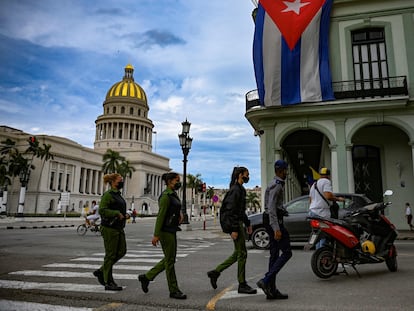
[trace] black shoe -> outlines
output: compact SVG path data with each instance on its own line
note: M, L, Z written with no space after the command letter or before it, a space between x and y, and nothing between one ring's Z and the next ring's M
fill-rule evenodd
M147 293L148 291L149 282L150 282L146 276L144 275L146 274L142 274L138 276L139 283L140 281L141 283L141 287L144 293Z
M238 289L238 293L245 294L256 294L257 292L257 290L251 287L246 283L240 283Z
M122 287L117 285L116 283L109 283L105 285L105 290L117 291L121 291L122 289Z
M105 283L103 273L102 271L98 269L93 272L93 275L97 278L99 283L104 286L105 286Z
M261 280L260 280L256 283L258 287L262 289L265 294L267 299L272 299L274 297L273 295L270 287L268 283L267 285L262 278Z
M212 270L207 272L207 275L210 279L211 287L212 285L213 289L216 289L217 287L217 280L220 275L220 272L219 272L215 270Z
M188 297L180 291L176 291L178 292L170 293L170 298L181 299L185 299Z
M272 293L273 297L273 299L288 299L288 295L286 294L281 293L279 290L276 290L276 291Z

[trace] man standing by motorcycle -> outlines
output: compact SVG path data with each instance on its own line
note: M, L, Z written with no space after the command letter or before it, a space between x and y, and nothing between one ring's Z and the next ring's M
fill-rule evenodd
M329 201L334 202L338 201L342 202L346 200L342 197L336 197L333 193L331 180L331 173L329 169L323 166L319 171L320 177L311 187L309 195L310 200L309 215L312 217L317 216L325 218L331 218L331 212L330 207L332 203L329 203ZM322 239L315 248L319 248L326 242Z
M265 294L267 299L287 299L288 295L281 293L276 286L276 278L277 274L292 256L289 233L284 226L283 217L287 215L287 211L283 208L284 188L285 180L287 176L288 163L283 160L277 160L274 165L275 175L276 175L274 179L267 188L265 194L265 211L263 215L263 222L269 235L270 243L270 247L269 270L262 279L257 282L257 286L262 289ZM283 253L279 256L280 251Z

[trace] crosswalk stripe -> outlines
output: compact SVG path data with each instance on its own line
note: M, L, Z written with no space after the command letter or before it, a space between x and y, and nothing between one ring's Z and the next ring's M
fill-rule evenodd
M82 272L60 271L55 271L35 270L25 270L21 271L16 271L8 273L11 275L36 276L48 277L69 278L96 278L92 272ZM132 280L137 280L137 274L120 274L114 273L113 275L115 279Z
M49 311L92 311L94 308L71 307L67 306L55 305L46 304L30 302L17 301L5 300L0 300L0 310L17 311L26 311L24 310L30 311L36 310Z
M48 268L75 268L95 270L101 267L99 266L101 265L85 264L80 264L60 263L51 263L53 264L49 264L43 265L43 267ZM125 265L116 265L112 268L115 270L129 270L144 271L148 270L152 268L152 266L145 266Z
M109 291L105 291L105 288L101 285L84 284L62 283L56 283L50 282L46 283L32 282L19 281L7 280L0 280L0 288L18 289L29 290L31 289L44 290L72 291L77 292L89 292L111 294L115 292Z

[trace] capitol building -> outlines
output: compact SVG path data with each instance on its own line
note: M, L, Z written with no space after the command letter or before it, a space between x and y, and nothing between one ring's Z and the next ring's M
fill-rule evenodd
M158 205L157 200L163 189L161 178L162 174L171 170L169 166L169 159L152 151L153 123L148 117L149 107L145 92L140 85L135 82L133 76L134 68L130 65L126 65L123 79L110 87L103 103L103 112L96 120L96 131L93 149L82 146L76 142L63 137L44 135L36 135L41 146L50 144L53 158L47 161L43 161L38 158L33 158L33 164L35 168L31 170L30 176L27 186L24 207L24 214L44 214L62 212L81 212L84 207L90 206L93 200L98 201L107 188L103 183L103 155L110 149L117 152L127 160L130 166L134 168L132 175L125 178L124 196L128 207L135 208L139 213L154 214L158 213ZM17 176L3 193L1 208L1 213L16 214L18 210L20 189L21 184ZM11 140L15 142L21 152L26 151L29 137L34 135L0 124L0 141Z

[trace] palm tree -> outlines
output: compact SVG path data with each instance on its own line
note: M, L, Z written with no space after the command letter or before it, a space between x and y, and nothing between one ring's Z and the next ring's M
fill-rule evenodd
M120 168L121 163L125 161L125 157L121 156L119 152L108 149L104 155L103 154L103 159L104 163L102 167L103 172L106 174L111 173L115 173L119 171L119 166Z
M260 207L260 203L259 198L257 194L258 193L252 192L247 192L246 195L246 203L249 208L254 208L254 212L255 211L257 210L255 209Z
M43 148L40 148L39 146L37 153L38 155L42 161L42 166L40 172L38 181L37 186L36 196L35 207L35 214L37 213L38 201L39 197L40 185L41 180L45 162L51 159L54 159L54 157L50 150L52 146L49 144L47 144L47 145L43 143Z
M208 186L208 189L206 193L207 197L207 198L212 199L214 195L215 191L214 193L214 187Z
M128 160L124 160L119 164L117 172L122 176L124 180L128 177L130 178L132 177L132 173L136 170L133 166L131 166ZM125 187L122 191L126 191Z
M193 205L194 201L194 189L197 189L198 185L202 182L200 176L201 178L201 174L197 173L196 175L188 174L187 175L187 187L190 188L191 188L191 202ZM190 217L192 216L191 214ZM191 211L192 213L192 210Z

